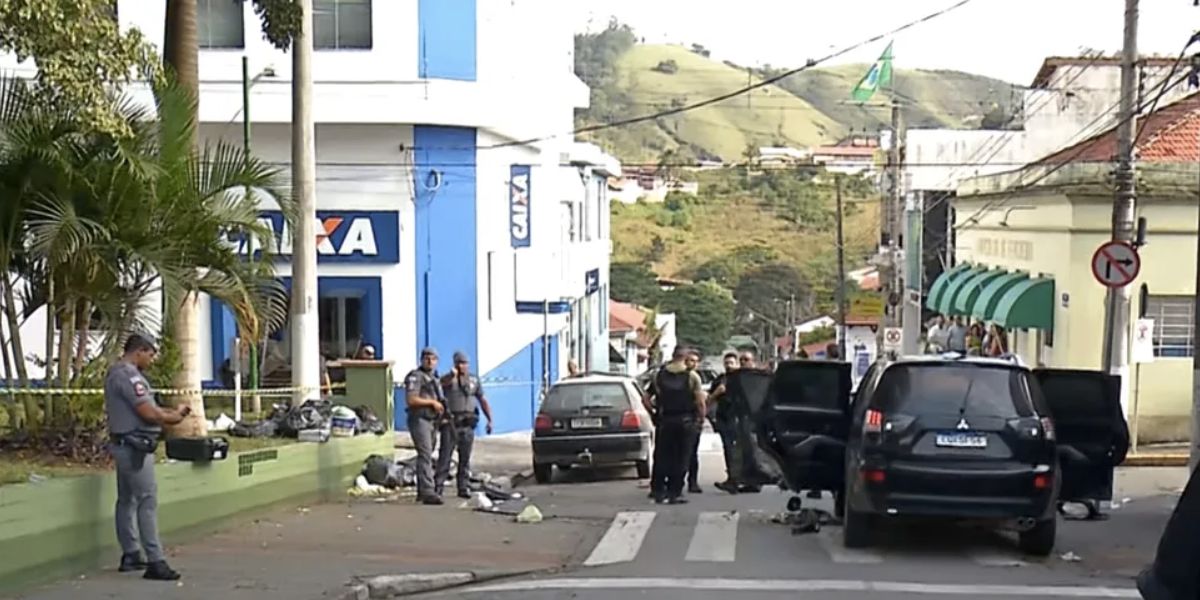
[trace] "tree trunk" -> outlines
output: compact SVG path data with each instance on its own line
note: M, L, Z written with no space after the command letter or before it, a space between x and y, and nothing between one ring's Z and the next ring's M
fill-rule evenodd
M60 303L58 312L60 325L58 339L58 356L57 360L58 368L59 387L68 388L71 382L71 362L75 328L76 303L73 299ZM55 423L53 395L46 395L45 419L46 423Z
M199 370L198 340L200 332L198 316L198 294L193 292L185 295L180 301L171 303L175 308L173 320L171 320L173 339L180 351L181 367L173 379L173 387L182 389L199 390L201 378ZM169 434L175 437L202 437L207 435L207 426L203 397L198 394L187 394L173 397L175 406L180 407L186 404L192 408L192 414L185 421L170 429Z
M180 88L190 93L199 102L198 62L199 46L197 22L197 0L168 0L165 18L164 63L173 73ZM198 299L197 293L186 293L180 300L168 302L168 320L171 324L174 341L179 349L182 363L180 370L173 379L173 387L187 389L199 389L201 383L198 348L199 328ZM202 396L197 394L175 398L177 407L187 403L192 407L193 415L170 431L171 435L192 437L207 435L207 430ZM198 137L198 129L193 128L193 135ZM198 119L198 115L192 114L193 123ZM193 145L198 140L194 136Z
M28 374L25 361L23 345L20 334L20 323L17 312L15 296L12 285L10 274L5 270L0 270L1 277L0 285L3 289L3 298L4 310L8 328L11 333L11 342L12 354L16 375L22 387L27 387L29 383Z
M79 303L76 321L77 340L73 368L74 378L77 379L81 377L84 371L85 366L90 343L90 331L92 304L86 300Z
M0 320L0 356L3 360L4 376L4 386L10 389L14 387L13 370L12 360L10 360L8 339L5 333L5 327ZM3 402L9 414L9 428L18 429L22 427L16 406L16 401L15 396L8 394L7 399Z

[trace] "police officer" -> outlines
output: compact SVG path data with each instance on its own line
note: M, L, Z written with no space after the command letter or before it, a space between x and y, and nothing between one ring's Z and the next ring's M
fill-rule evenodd
M699 472L699 447L702 437L703 417L692 433L689 442L688 464L685 477L687 484L687 490L689 494L699 494L703 492L699 484L698 478ZM692 350L685 361L689 371L696 372L701 358L697 351ZM708 413L708 406L706 402L705 409L705 417Z
M738 369L738 355L734 352L727 352L723 358L724 372L713 382L708 398L710 417L714 430L718 433L721 439L727 475L725 481L715 484L717 489L733 494L737 493L737 477L740 466L737 461L736 446L737 437L733 414L732 400L727 396L726 381L729 375Z
M417 501L427 505L440 505L444 502L438 494L434 479L432 456L434 449L434 437L439 428L445 409L442 388L435 373L439 357L435 349L427 347L421 351L420 366L407 374L405 379L406 403L408 416L407 423L413 444L417 452Z
M179 580L180 574L168 565L158 536L157 517L157 489L154 469L155 459L153 454L164 425L174 425L183 421L192 411L188 405L178 410L158 407L151 388L143 373L155 360L158 353L154 343L146 337L134 334L127 339L122 358L107 371L104 387L105 407L111 439L110 449L116 465L117 487L117 500L115 508L115 524L117 539L123 552L118 571L125 572L144 570L144 579L168 581Z
M651 483L653 497L657 503L686 504L686 499L682 497L685 472L688 466L691 444L695 429L700 427L705 413L705 396L699 375L685 364L692 351L678 346L673 353L672 361L656 373L652 389L645 400L646 404L656 409L657 415L655 446L655 467Z
M461 498L469 498L470 462L476 428L481 408L487 420L486 433L491 434L493 421L490 406L484 396L480 380L470 373L470 362L464 352L454 352L454 369L440 380L450 421L441 431L440 449L436 477L436 492L441 495L441 487L448 478L452 456L456 447L458 454L456 479L457 495Z

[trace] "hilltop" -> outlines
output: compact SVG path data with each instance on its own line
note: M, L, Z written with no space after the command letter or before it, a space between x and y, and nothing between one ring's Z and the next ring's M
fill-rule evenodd
M888 123L888 110L883 107L862 107L844 103L869 65L844 65L810 69L760 89L694 110L628 126L605 129L587 136L627 163L655 162L669 149L685 159L718 159L730 162L743 160L748 146L809 146L835 143L851 130L877 131ZM632 29L615 24L601 33L576 35L576 72L592 89L592 107L579 113L576 123L581 126L606 123L680 107L742 88L785 71L769 67L749 69L709 58L708 51L700 47L638 44ZM905 121L911 127L979 127L982 122L997 127L1008 123L1018 96L1015 86L995 79L959 72L896 69L895 82L898 97L906 104Z

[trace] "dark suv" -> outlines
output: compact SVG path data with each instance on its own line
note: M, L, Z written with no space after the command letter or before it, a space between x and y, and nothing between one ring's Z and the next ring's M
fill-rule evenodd
M776 463L782 487L794 490L833 491L847 548L869 545L878 522L891 518L930 517L991 522L1018 530L1022 551L1045 556L1054 550L1059 494L1064 498L1111 497L1113 451L1124 423L1115 378L1095 371L1032 370L1008 360L972 358L917 357L873 364L851 397L850 364L836 362L802 361L783 363L772 376L766 397L756 412L757 442L765 457ZM745 377L765 377L764 373L746 372Z

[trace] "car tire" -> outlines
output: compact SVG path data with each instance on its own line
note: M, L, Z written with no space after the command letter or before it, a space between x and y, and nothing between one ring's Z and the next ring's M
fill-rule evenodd
M1052 555L1056 541L1057 518L1051 518L1046 520L1040 521L1031 529L1019 532L1018 539L1018 546L1022 552L1033 556L1044 557Z
M843 523L843 546L850 549L870 547L872 541L872 532L873 520L871 515L862 513L852 510L847 507L844 512Z
M535 481L539 484L547 484L551 483L553 474L553 464L535 464L533 468Z
M651 466L649 460L637 460L636 465L637 475L638 479L647 479L651 477Z

